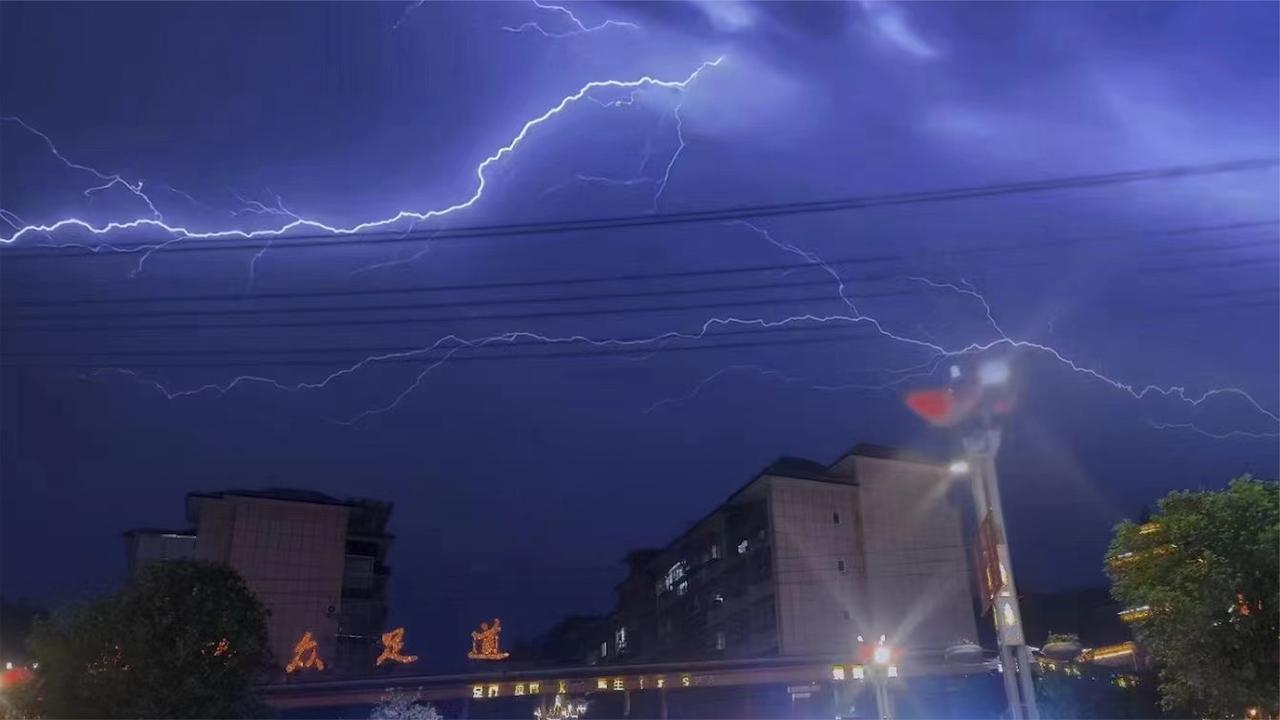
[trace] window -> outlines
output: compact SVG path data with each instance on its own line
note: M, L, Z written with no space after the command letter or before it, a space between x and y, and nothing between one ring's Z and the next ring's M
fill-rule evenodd
M607 641L601 643L600 650L600 655L603 659L603 657L607 657L608 653L608 645Z
M749 545L749 541L745 539L738 544L737 549L738 554L741 555L746 553L748 549Z
M687 565L686 561L682 560L673 565L667 572L664 578L664 585L667 590L673 589L680 580L683 579L687 572Z
M710 553L711 559L716 560L720 558L720 552L718 544L711 544Z
M724 650L726 646L725 632L721 631L717 631L715 635L715 650Z
M622 652L626 647L627 642L625 625L617 629L615 633L615 647L618 652Z
M841 525L841 520L839 512L832 512L832 519L834 525Z
M837 568L839 572L843 574L847 573L847 569L846 565L845 560L841 559L837 561Z

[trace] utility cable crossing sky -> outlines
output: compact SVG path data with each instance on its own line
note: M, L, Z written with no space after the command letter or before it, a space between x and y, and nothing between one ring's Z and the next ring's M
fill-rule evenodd
M1076 374L1098 381L1138 401L1157 395L1196 408L1211 400L1241 402L1260 422L1276 429L1240 428L1208 431L1190 422L1151 422L1158 429L1189 430L1215 439L1280 437L1280 417L1240 387L1223 387L1194 392L1183 387L1126 382L1079 363L1050 345L1009 336L996 321L992 306L978 288L966 281L910 276L908 280L980 304L990 337L953 346L891 328L877 316L860 311L847 287L847 278L815 253L775 237L769 230L741 219L731 223L830 276L835 299L847 308L847 313L797 313L778 318L733 315L708 317L686 329L671 329L641 337L597 336L589 333L545 334L522 328L473 337L451 332L421 346L371 355L313 381L289 382L259 374L241 375L225 381L178 389L125 367L102 367L91 375L126 374L153 387L171 400L209 393L224 395L245 385L265 385L285 392L318 391L381 363L420 360L424 365L393 397L337 421L349 425L396 408L425 383L429 375L465 351L530 342L556 346L581 345L599 349L652 348L655 355L670 343L703 341L731 328L762 330L838 325L868 327L877 338L920 354L919 361L907 367L870 370L890 378L884 382L841 385L807 382L815 391L888 389L933 373L948 360L998 349L1038 353ZM488 171L496 164L514 154L540 128L585 99L601 104L595 94L612 91L630 91L630 99L609 101L606 106L631 104L636 92L660 87L682 93L673 110L678 145L655 184L653 203L655 212L680 157L687 147L681 111L686 95L710 71L725 62L723 57L704 62L682 79L665 80L646 75L632 80L609 79L589 82L520 126L518 133L476 165L474 192L457 202L429 210L402 210L389 217L340 226L292 213L278 197L275 206L245 199L243 212L280 218L280 225L266 229L247 230L236 228L204 230L168 222L139 181L70 161L49 137L18 117L3 118L40 138L62 165L93 176L98 183L84 191L87 196L118 185L146 205L148 216L96 225L76 217L43 224L25 224L8 208L2 218L16 229L0 241L4 246L79 247L97 251L141 253L138 267L155 252L185 240L266 240L250 262L250 284L255 266L274 240L292 237L300 230L342 237L405 227L409 233L419 224L466 211L480 203L489 185ZM564 14L575 30L552 34L533 22L506 30L513 32L532 30L552 38L594 32L614 27L635 29L633 24L610 20L588 27L564 7L535 3L539 8ZM688 400L732 369L753 369L789 384L796 380L757 365L734 364L716 371L682 396L656 402L649 411ZM145 231L169 236L168 240L122 247L106 239ZM92 243L57 239L66 234L81 236L87 233L97 239Z

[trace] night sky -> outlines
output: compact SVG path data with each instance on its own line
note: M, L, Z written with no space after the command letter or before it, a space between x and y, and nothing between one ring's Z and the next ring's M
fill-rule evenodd
M607 612L627 549L665 543L781 454L831 461L859 441L953 453L955 435L926 427L902 405L905 390L946 382L947 352L984 344L1014 355L1022 395L999 461L1021 587L1041 591L1098 585L1110 526L1173 488L1219 487L1236 474L1278 475L1279 335L1276 166L937 201L935 196L834 212L562 232L430 238L440 230L935 191L1277 157L1280 152L1279 6L1273 3L761 4L726 3L573 4L568 12L531 3L0 3L0 280L0 437L0 594L51 604L115 588L125 572L122 532L132 526L181 527L187 491L288 486L393 500L392 622L409 626L410 649L425 656L460 656L476 623L496 614L513 636L530 636L569 612ZM347 236L307 225L273 236L182 239L181 233L278 229L301 218L335 228L466 205L415 224L406 218ZM154 222L100 233L87 228L141 219Z

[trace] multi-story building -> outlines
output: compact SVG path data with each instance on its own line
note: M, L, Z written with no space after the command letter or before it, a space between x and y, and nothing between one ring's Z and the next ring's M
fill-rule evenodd
M630 553L630 575L617 586L618 603L609 635L593 653L604 661L690 658L849 655L861 636L872 642L884 635L888 643L907 652L939 652L962 638L977 639L975 607L961 511L945 465L880 447L861 445L830 466L788 457L773 463L665 548Z
M196 536L194 530L177 530L167 529L137 528L124 532L129 577L133 577L145 567L154 563L195 557Z
M294 646L306 631L318 642L320 656L338 671L370 667L378 652L386 611L386 588L390 570L384 562L392 537L385 532L392 505L372 500L339 500L320 493L302 490L274 489L192 493L187 496L187 520L195 529L187 533L132 531L125 533L131 571L169 551L173 557L193 557L225 563L235 568L270 612L268 627L270 647L280 665L292 658ZM178 537L191 539L189 551L177 556L176 547L160 543Z

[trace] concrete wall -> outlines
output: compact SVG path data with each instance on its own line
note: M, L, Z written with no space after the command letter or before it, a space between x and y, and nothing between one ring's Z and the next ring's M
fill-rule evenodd
M944 649L960 636L976 640L976 624L961 508L955 503L952 481L945 468L930 464L857 456L847 457L838 468L843 473L851 469L859 484L860 519L866 555L867 601L872 629L867 640L884 633L896 647L923 649Z
M859 597L861 569L856 520L859 490L854 486L789 478L770 477L770 507L774 546L774 578L777 590L781 655L807 655L850 652L865 614Z
M348 509L343 506L295 502L249 497L228 496L221 498L202 498L198 530L197 554L203 558L227 563L235 567L271 613L268 623L270 643L277 664L282 666L291 659L293 647L304 632L310 631L319 644L321 658L330 663L336 659L336 636L341 598Z

